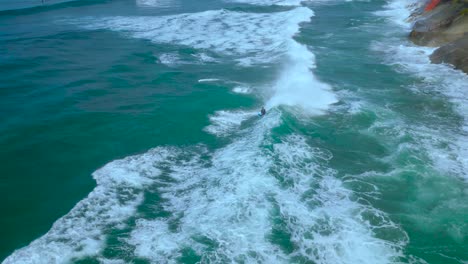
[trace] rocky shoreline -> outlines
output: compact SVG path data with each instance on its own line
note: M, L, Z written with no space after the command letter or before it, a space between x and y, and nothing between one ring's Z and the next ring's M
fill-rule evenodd
M422 5L413 7L413 12L409 19L413 23L413 27L409 37L416 45L438 47L430 57L432 63L447 63L451 64L456 68L468 74L468 0L430 0Z

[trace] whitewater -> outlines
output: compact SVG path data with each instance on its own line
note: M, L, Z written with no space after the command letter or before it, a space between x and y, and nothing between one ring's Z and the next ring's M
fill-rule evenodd
M349 20L340 20L354 4L350 1L336 1L254 0L224 1L221 8L172 12L171 8L180 8L185 5L177 0L157 1L136 1L135 8L168 10L166 14L137 13L128 15L114 14L61 15L54 18L53 24L83 32L108 32L126 40L141 41L154 48L150 61L179 74L191 74L194 87L218 89L232 97L251 98L255 103L220 108L205 114L206 122L200 131L212 137L216 144L204 142L150 146L146 152L111 161L92 173L97 186L66 214L54 222L48 231L27 245L12 252L2 263L370 263L440 263L441 259L455 263L467 263L465 257L467 222L466 208L468 160L468 127L467 76L445 65L431 65L428 58L432 49L415 46L405 40L411 1L392 1L375 7L363 0L355 4L364 6ZM417 244L419 240L430 240L432 232L445 232L440 244L454 245L454 256L439 248L435 256L417 251L431 248ZM321 12L333 10L335 4L344 13L334 18L344 24L329 25L331 31L319 27L328 20ZM267 116L258 117L257 113L261 106L267 107ZM187 120L194 108L186 107ZM254 72L247 78L242 78L242 73ZM196 67L213 67L199 72ZM352 36L368 36L356 41ZM428 95L443 99L433 101ZM195 88L187 94L199 92Z

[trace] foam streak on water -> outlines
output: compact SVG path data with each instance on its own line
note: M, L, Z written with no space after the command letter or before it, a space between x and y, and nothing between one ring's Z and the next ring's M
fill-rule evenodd
M215 135L220 136L226 136L231 134L240 128L241 123L249 118L257 116L258 112L254 111L248 111L250 112L242 111L225 111L221 110L223 111L219 111L214 115L210 116L210 120L212 124L206 127L204 130Z
M289 11L261 14L233 12L224 10L208 11L199 13L160 17L123 17L91 18L77 21L73 20L67 21L89 29L107 29L122 32L132 37L148 39L160 43L168 43L188 46L202 50L208 49L223 55L232 56L240 66L251 66L256 64L273 63L281 63L284 67L269 94L271 99L267 102L269 108L281 105L298 106L315 114L322 113L331 104L337 101L329 86L317 80L311 71L315 66L314 56L305 46L298 43L291 38L299 31L299 23L309 20L313 13L310 9L303 7L297 7ZM282 59L286 58L286 62Z
M65 263L73 259L98 253L105 244L105 230L125 228L124 221L136 212L136 206L140 204L143 198L143 189L155 180L161 172L152 165L156 162L165 160L170 152L162 149L156 149L145 154L135 157L130 157L112 162L108 164L93 174L98 186L85 199L81 201L66 215L55 222L50 231L24 248L16 251L3 262L6 263Z
M259 63L265 63L274 61L286 51L288 41L296 33L298 28L297 24L303 21L307 21L313 14L309 8L299 7L289 11L274 13L246 13L223 10L216 10L197 13L155 17L91 17L84 19L71 19L66 21L91 30L100 29L106 29L121 32L130 37L148 39L155 42L189 46L201 50L209 50L220 54L233 56L242 65L249 65Z
M225 0L229 2L246 3L256 5L264 5L268 6L271 5L290 6L295 6L299 5L302 1L303 0Z

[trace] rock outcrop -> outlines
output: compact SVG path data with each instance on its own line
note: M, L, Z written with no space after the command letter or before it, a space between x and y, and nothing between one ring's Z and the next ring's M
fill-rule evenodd
M451 43L445 45L436 50L430 57L431 61L434 63L448 63L454 65L455 68L463 71L468 74L468 34L462 38L458 40Z
M416 45L433 46L440 46L440 45L457 39L464 35L461 29L460 31L460 26L465 25L466 27L468 20L468 16L463 16L459 14L463 9L463 4L458 4L445 3L438 6L433 10L428 12L424 12L414 24L413 29L410 34L410 38Z
M443 45L430 56L433 63L448 63L453 64L456 68L468 73L468 0L458 0L446 1L442 0L436 7L428 11L421 8L417 9L409 19L416 21L410 34L410 38L415 44L419 45L435 47Z

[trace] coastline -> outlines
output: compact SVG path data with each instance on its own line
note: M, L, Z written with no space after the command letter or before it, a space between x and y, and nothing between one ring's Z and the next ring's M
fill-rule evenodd
M438 47L430 56L431 62L436 64L443 63L451 64L454 68L462 71L468 75L468 1L464 0L458 1L446 1L433 0L418 4L413 4L408 6L411 10L411 14L407 21L412 23L412 29L409 35L409 39L415 44L421 46Z

